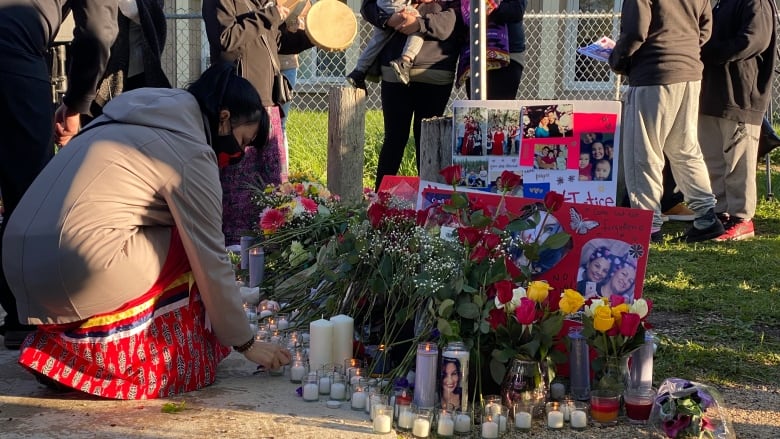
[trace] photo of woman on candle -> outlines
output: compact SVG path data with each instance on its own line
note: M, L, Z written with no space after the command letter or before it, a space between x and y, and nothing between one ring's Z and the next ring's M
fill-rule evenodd
M457 358L442 357L441 382L441 408L451 410L460 407L461 403L462 388L461 384L462 370L460 362Z

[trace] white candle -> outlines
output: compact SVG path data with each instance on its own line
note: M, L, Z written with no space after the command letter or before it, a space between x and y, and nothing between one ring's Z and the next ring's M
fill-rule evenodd
M374 417L373 422L373 428L376 433L388 433L391 431L392 423L392 419L389 415L385 414L381 414Z
M322 394L330 394L331 390L331 381L330 377L326 376L325 377L321 377L319 380L319 393Z
M587 425L587 416L585 412L581 410L573 410L570 415L570 422L572 428L585 428Z
M430 422L426 419L420 418L414 420L413 426L412 433L415 437L422 438L427 438L430 432Z
M350 378L350 385L354 386L354 385L358 384L359 381L362 377L359 375L355 375Z
M301 381L305 373L305 367L301 365L295 365L297 366L292 366L290 370L290 377L291 381L297 382Z
M562 412L554 410L547 413L548 426L549 428L558 429L563 428L564 424L564 417Z
M352 409L357 410L364 410L366 404L367 396L366 392L359 391L353 393L351 397L351 405Z
M307 384L303 386L303 399L306 401L314 401L318 400L319 391L318 384Z
M341 383L333 383L330 387L330 398L336 400L343 400L346 395L346 388L345 384Z
M458 414L455 420L455 424L454 428L456 432L461 433L466 432L470 432L471 428L471 421L469 416L465 414Z
M354 325L354 320L348 316L339 314L330 318L330 321L333 325L332 362L338 364L344 364L346 360L351 359L353 355Z
M493 439L498 438L499 432L499 425L495 422L491 421L487 421L482 423L482 438L487 439Z
M278 330L285 330L289 328L289 321L285 318L280 318L277 323Z
M310 322L310 331L309 356L310 370L315 371L321 369L324 364L332 363L333 322L322 319Z
M263 309L265 310L261 310L260 314L260 318L262 319L273 315L273 312L267 309Z
M418 344L416 358L416 368L415 377L416 383L414 389L414 402L420 407L431 408L435 406L437 393L436 388L438 375L437 371L438 367L438 349L435 343L427 342Z
M398 420L398 426L404 429L408 429L412 428L413 423L414 419L414 413L410 410L406 410L399 413Z
M438 419L438 423L437 430L437 434L441 436L449 436L453 435L454 431L454 421L449 417L443 417Z
M530 429L532 421L532 415L527 412L518 412L515 416L515 423L517 428L524 429Z
M507 417L499 414L498 418L499 432L502 433L506 432L507 428Z
M570 419L570 409L568 405L569 404L563 404L561 407L561 411L563 415L564 421L569 421Z

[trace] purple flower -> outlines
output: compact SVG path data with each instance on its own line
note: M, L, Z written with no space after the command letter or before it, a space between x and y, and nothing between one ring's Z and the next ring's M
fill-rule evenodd
M691 417L686 415L682 415L670 421L663 422L662 427L668 438L676 438L680 432L686 429L690 425L691 421Z
M405 388L409 388L410 384L406 377L400 377L395 379L394 384L395 387Z
M302 397L303 391L302 385L301 387L296 388L296 393L298 397Z

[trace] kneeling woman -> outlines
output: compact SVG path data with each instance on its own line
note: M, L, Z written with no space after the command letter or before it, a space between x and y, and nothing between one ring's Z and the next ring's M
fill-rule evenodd
M235 75L233 65L214 65L186 90L145 88L122 94L110 102L99 117L59 152L32 184L9 221L4 239L3 266L18 305L20 319L40 326L23 344L19 362L44 382L54 383L105 398L134 399L166 397L204 387L214 381L217 364L234 348L253 361L274 369L290 361L288 352L274 345L255 342L241 302L224 244L219 169L240 158L246 144L264 145L269 131L268 117L252 84Z

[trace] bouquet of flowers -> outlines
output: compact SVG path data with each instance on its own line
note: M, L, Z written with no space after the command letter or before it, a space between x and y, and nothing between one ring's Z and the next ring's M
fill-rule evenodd
M546 251L559 249L569 244L570 236L564 232L552 233L543 240L539 238L553 212L559 209L563 202L563 196L554 192L548 193L541 208L535 205L523 212L509 212L505 207L505 198L520 182L520 176L506 170L498 180L502 198L494 208L482 205L464 193L456 192L439 208L449 215L449 225L455 226L460 255L457 260L461 262L460 269L454 272L455 286L437 294L437 328L444 337L463 340L474 354L478 369L482 357L491 358L490 371L494 381L499 384L505 375L507 362L514 357L542 362L555 361L559 353L558 362L566 360L561 353L552 349L556 337L562 328L564 316L576 312L584 303L582 296L574 290L554 291L545 281L533 281L534 265ZM443 169L442 174L454 187L461 177L458 165Z
M621 295L613 295L609 297L594 299L584 308L582 333L589 345L598 352L598 357L592 361L592 365L597 375L601 377L597 384L597 388L613 388L622 392L627 372L629 355L635 350L642 346L645 341L645 331L648 326L646 319L650 311L652 303L642 298L636 299L630 306Z
M721 395L710 386L677 378L668 378L660 385L650 416L650 423L660 430L670 438L695 438L732 439L736 437L730 421L723 410Z

